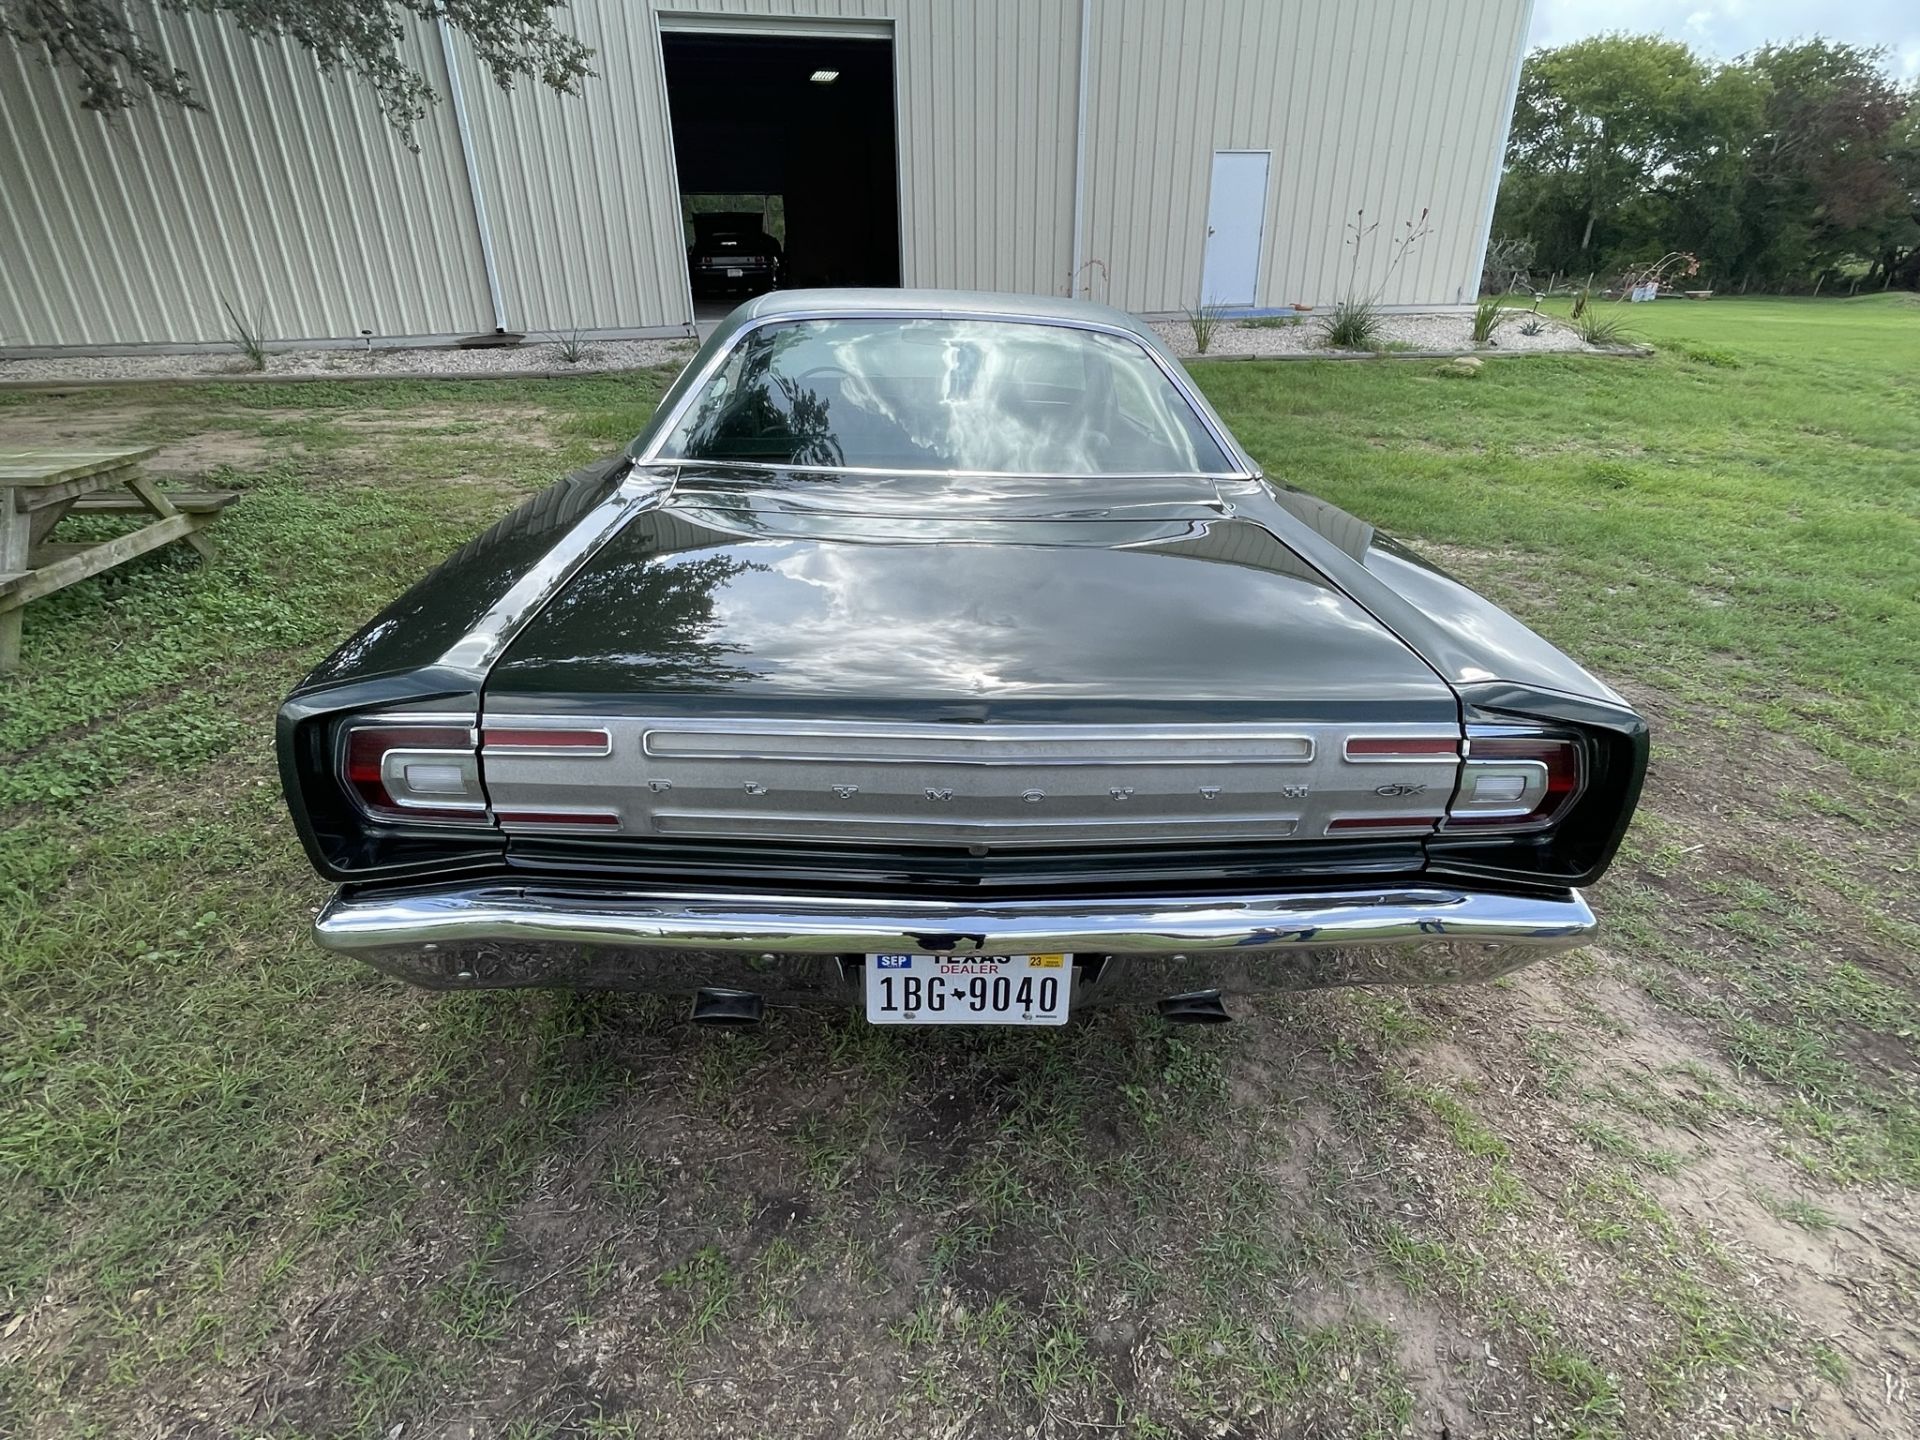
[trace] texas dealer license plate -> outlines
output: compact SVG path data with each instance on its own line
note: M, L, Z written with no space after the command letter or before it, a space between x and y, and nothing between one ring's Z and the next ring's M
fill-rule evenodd
M876 1024L958 1024L1059 1025L1067 1020L1073 971L1070 954L992 955L873 954L867 957L866 1007L869 1021Z

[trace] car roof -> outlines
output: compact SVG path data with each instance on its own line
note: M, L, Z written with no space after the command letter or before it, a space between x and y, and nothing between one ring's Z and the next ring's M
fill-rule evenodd
M1155 344L1158 339L1142 321L1127 312L1093 302L1047 295L955 290L882 288L822 288L772 291L743 304L728 319L743 322L782 318L829 318L833 316L899 316L907 318L1002 319L1103 326L1125 330Z

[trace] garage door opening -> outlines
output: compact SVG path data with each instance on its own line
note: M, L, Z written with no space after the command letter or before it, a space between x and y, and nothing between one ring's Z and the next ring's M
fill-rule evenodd
M666 32L662 41L689 269L696 304L705 310L765 289L852 285L895 286L900 282L897 171L891 40Z

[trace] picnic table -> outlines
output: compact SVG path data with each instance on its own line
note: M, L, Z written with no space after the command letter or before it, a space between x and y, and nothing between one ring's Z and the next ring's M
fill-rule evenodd
M202 533L237 496L237 492L163 492L139 468L157 446L89 450L41 449L0 452L0 675L18 668L24 605L165 544L184 539L204 560L215 557L211 539ZM147 523L127 533L103 540L67 544L50 538L54 529L68 514L110 514L146 517Z

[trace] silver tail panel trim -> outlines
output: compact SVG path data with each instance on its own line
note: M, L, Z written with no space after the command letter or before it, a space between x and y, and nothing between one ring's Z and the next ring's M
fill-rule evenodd
M1213 837L1223 840L1319 836L1333 815L1415 817L1414 834L1438 824L1456 785L1459 729L1453 722L1368 728L1448 747L1420 762L1361 763L1343 756L1350 725L954 723L939 724L595 714L567 716L566 724L591 726L609 735L608 754L517 753L489 747L483 758L487 793L501 809L547 810L586 806L615 809L621 836L800 840L825 845L892 843L984 847L986 852L1043 845L1178 845ZM491 734L553 723L489 703L482 725Z

